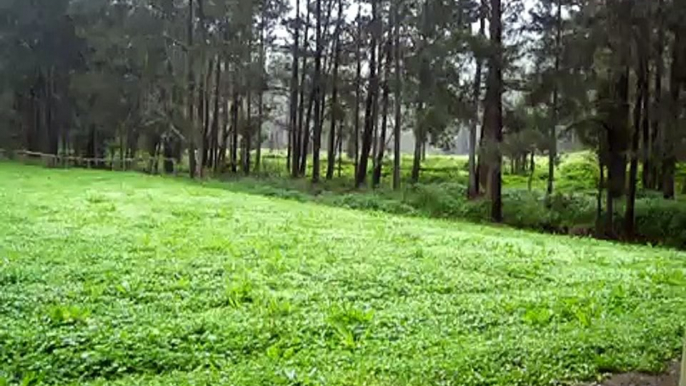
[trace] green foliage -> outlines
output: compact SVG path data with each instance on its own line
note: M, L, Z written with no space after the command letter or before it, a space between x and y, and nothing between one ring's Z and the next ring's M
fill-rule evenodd
M637 236L641 239L652 243L668 245L683 249L686 248L686 208L683 202L666 200L659 198L649 198L637 200L636 207L636 218ZM623 219L620 214L621 221Z
M597 186L599 177L599 168L597 160L593 159L589 153L581 153L570 156L560 166L558 170L558 178L556 182L557 188L562 191L576 191L597 190Z
M346 210L231 191L240 188L240 182L198 184L184 180L125 173L47 169L0 162L0 241L0 385L369 385L546 385L594 379L606 371L640 370L655 371L678 354L686 316L686 256L680 252L529 233L510 229ZM438 187L417 187L401 196L405 203L421 203L413 194L429 194L442 202L424 211L448 210L457 215L477 214L486 201L464 205L459 186L445 184ZM506 194L506 207L540 199L520 190ZM338 196L322 193L302 197L324 203ZM672 215L668 223L683 227L682 216ZM400 197L381 192L372 199L383 200ZM106 211L93 210L101 206L114 208Z
M274 178L258 180L250 179L231 182L229 188L267 196L290 199L302 202L312 201L332 206L424 217L462 219L479 222L490 222L490 203L484 200L466 201L466 166L464 157L434 156L425 161L422 183L408 186L401 192L393 192L385 188L372 191L350 191L347 177L313 186L306 181ZM537 158L532 191L527 190L529 176L508 174L504 176L505 188L503 194L505 219L504 223L509 226L545 232L586 236L594 234L596 226L596 197L598 170L593 154L582 152L563 156L556 171L556 192L547 199L543 193L547 177L547 157ZM681 232L679 216L686 211L683 201L672 202L663 200L660 192L638 191L636 209L637 237L643 242L686 248L686 232ZM618 201L616 211L616 234L623 238L623 202Z

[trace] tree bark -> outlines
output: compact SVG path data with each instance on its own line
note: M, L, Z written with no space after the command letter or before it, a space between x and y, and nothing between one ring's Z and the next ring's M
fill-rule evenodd
M338 18L334 40L334 49L332 89L331 105L330 109L331 115L331 124L329 133L327 167L326 179L329 180L333 179L336 159L336 125L338 118L338 80L340 49L340 31L342 27L343 15L343 4L342 0L338 0L339 9L338 10Z
M258 108L256 142L256 151L255 170L258 174L261 168L262 156L262 146L263 142L262 137L262 128L264 116L263 104L264 100L264 90L266 85L265 72L265 40L266 18L266 9L262 10L260 31L259 52L259 72L260 70L258 89Z
M300 14L300 0L296 0L296 12L295 27L292 51L292 65L291 88L290 113L290 137L289 146L290 156L287 162L290 162L291 171L291 176L294 178L298 177L299 152L300 132L298 129L298 104L299 87L298 83L299 73L299 48Z
M400 66L401 57L400 36L400 20L399 16L400 0L391 0L393 9L393 29L394 41L393 45L394 51L394 88L395 110L394 135L394 157L393 180L393 190L399 190L401 186L401 117L402 95L401 67Z
M605 179L604 166L600 152L599 152L598 156L599 176L598 184L597 188L596 205L596 236L599 236L603 234L602 221L602 196L605 183Z
M238 121L239 107L240 101L238 92L237 87L237 80L235 75L234 80L233 100L231 109L232 117L231 148L230 152L231 164L231 169L234 174L238 172L238 130L239 132Z
M659 0L657 8L658 29L657 38L655 44L655 57L654 98L652 118L652 136L651 138L652 146L650 189L660 189L661 183L660 166L662 162L664 149L664 134L662 130L661 119L662 115L662 80L664 73L664 51L665 37L664 14L663 8L664 6L664 0Z
M218 156L217 157L217 163L221 168L225 167L226 154L230 147L229 145L230 137L230 114L228 106L229 106L228 100L225 100L222 107L223 113L223 124L221 130L222 131L221 138L221 143ZM228 62L225 63L228 65ZM228 73L228 67L227 70Z
M645 40L645 46L641 45L641 54L644 61L644 84L642 105L641 140L642 144L641 151L641 159L642 165L641 182L643 189L651 189L650 185L652 166L651 160L652 156L652 151L653 144L651 140L650 125L651 106L650 103L651 99L650 92L650 65L652 54L651 55L652 33L652 23L651 19L655 14L651 11L649 15L645 18L642 32Z
M316 44L315 67L313 80L314 86L314 116L315 122L313 144L313 165L312 182L317 183L320 179L320 172L321 168L320 161L321 139L322 133L322 122L321 117L322 113L321 92L321 83L322 55L323 50L322 29L321 0L316 0Z
M392 49L393 47L392 32L394 28L392 19L388 29L388 37L387 37L384 50L386 58L386 63L382 87L382 114L381 119L382 119L380 132L378 140L378 146L375 165L372 178L373 183L372 184L375 188L379 186L381 181L383 165L383 161L385 153L387 130L390 88L389 85L389 80L391 73L391 69L393 65L392 56Z
M202 128L201 132L202 138L202 148L201 152L202 162L202 168L209 167L210 159L209 155L210 151L210 132L211 128L210 123L210 107L212 91L211 85L211 81L215 65L213 56L208 63L208 68L204 78L203 86L201 88L200 95L202 107L201 112L203 117L202 122Z
M216 173L218 170L218 162L217 158L218 150L218 144L220 112L219 114L221 102L220 104L221 96L220 92L221 76L221 60L217 56L216 64L214 105L211 138L210 145L211 165Z
M560 59L562 52L561 32L562 28L562 0L557 0L556 30L555 45L555 61L554 68L555 74L553 94L553 124L550 129L549 146L549 162L548 169L547 192L548 197L552 195L554 187L555 167L555 163L557 155L557 132L556 127L559 123L559 87Z
M427 50L428 46L427 31L431 29L431 23L429 19L429 1L425 0L422 6L421 17L420 39L418 51L419 61L419 81L416 106L415 141L413 164L411 174L411 182L414 184L418 183L421 169L421 163L424 157L424 146L427 139L426 120L424 111L425 107L425 100L429 99L430 78L431 70Z
M194 117L194 111L195 77L193 73L193 55L191 52L187 52L187 72L188 102L187 119L189 126L188 130L189 150L189 169L191 179L195 178L197 165L196 164L195 130ZM187 31L187 46L189 51L193 47L194 11L194 0L189 0L188 10Z
M651 109L650 102L651 98L649 81L650 77L650 66L648 65L645 70L645 75L647 84L644 89L643 105L642 128L642 147L641 151L642 163L642 171L641 180L643 189L651 189L651 182L652 164L651 160L653 156L652 151L653 146L650 129L651 117Z
M629 148L629 141L630 133L628 121L629 117L629 104L628 100L629 92L629 68L625 66L625 68L618 71L615 75L612 97L614 101L610 118L607 143L609 160L608 167L608 185L609 195L613 198L618 198L624 195L626 179L626 153Z
M247 88L246 97L246 123L243 129L243 137L242 135L243 147L242 165L243 173L247 176L249 176L251 171L251 161L252 139L252 133L253 129L252 124L252 94L251 85L249 84Z
M209 95L209 81L213 67L213 63L206 64L206 49L207 33L204 6L204 0L197 0L197 12L198 24L200 31L200 44L198 45L200 49L200 72L198 75L198 107L197 105L199 125L200 123L199 132L200 138L198 142L199 146L198 152L201 160L199 166L200 175L202 178L206 164L205 150L207 146L207 135L209 115L208 109L209 105L208 97ZM208 70L205 74L203 71L206 65Z
M477 139L477 133L479 117L479 111L481 94L482 72L483 60L479 55L476 59L476 67L473 88L472 102L473 106L473 118L470 126L469 141L469 159L468 163L469 173L468 198L473 199L479 195L479 184L476 159ZM480 6L479 27L479 37L485 37L486 6L482 1Z
M683 73L686 62L684 51L683 40L686 35L686 29L680 25L675 27L672 54L672 60L670 78L671 109L670 118L669 132L665 132L666 139L665 144L665 153L662 170L663 178L662 182L663 198L672 200L675 196L675 191L674 187L675 183L676 157L676 151L674 143L677 139L678 123L681 111L680 103L681 89L686 77Z
M300 168L299 172L302 177L306 174L307 166L307 160L309 152L310 143L309 143L311 135L310 131L312 115L314 103L314 97L315 91L313 82L312 88L309 94L309 98L307 111L305 119L305 123L302 134L302 146L301 153Z
M500 147L503 139L502 128L503 124L502 109L503 80L502 67L502 12L500 0L491 0L491 11L490 36L493 52L489 61L483 130L484 130L487 149L488 169L488 191L491 202L491 217L494 222L502 222L502 183L501 176L502 156Z
M378 14L378 0L371 0L372 6L372 34L370 47L369 80L369 89L366 102L365 113L364 131L362 141L362 150L356 176L356 187L358 188L364 185L366 182L369 157L372 144L372 139L374 127L374 105L377 97L379 86L379 81L377 73L377 45L380 38L380 26Z
M633 120L634 128L632 136L631 148L630 157L631 155L629 178L628 194L625 213L625 234L628 239L633 239L635 234L635 206L637 183L639 142L641 134L642 115L643 101L646 95L648 85L647 70L648 67L646 58L641 58L639 68L637 72L636 99L634 107Z
M354 145L354 168L357 173L359 164L360 142L360 115L361 93L361 84L362 80L361 73L361 55L362 33L361 10L361 3L358 8L357 23L356 59L355 97L354 120L354 133L353 137Z
M302 58L302 71L300 85L300 96L298 124L298 158L294 159L295 163L294 168L298 167L295 177L303 176L305 172L309 145L309 117L305 124L305 105L307 72L307 60L309 45L309 29L310 11L309 2L306 0L306 9L305 28L304 32L302 49L303 53ZM312 100L311 95L309 101L308 116L310 115Z
M420 175L421 168L422 152L422 145L424 141L424 136L425 131L423 125L424 105L422 101L419 101L417 105L417 118L415 133L415 142L413 158L413 164L411 172L411 182L414 184L418 183Z

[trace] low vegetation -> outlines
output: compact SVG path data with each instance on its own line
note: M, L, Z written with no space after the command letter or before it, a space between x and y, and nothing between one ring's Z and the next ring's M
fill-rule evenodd
M340 177L313 185L309 181L288 179L281 171L286 159L279 153L268 156L264 161L265 169L260 177L236 179L229 175L218 187L227 184L234 190L302 201L313 201L333 206L417 216L485 222L490 221L489 204L485 199L467 200L467 158L458 156L431 156L422 171L422 182L412 185L407 183L401 191L392 191L387 178L378 189L356 190L350 187L355 167L347 161L342 164ZM503 223L513 227L574 236L605 236L601 229L606 214L597 208L599 169L595 157L587 151L563 155L556 167L556 190L552 196L546 198L545 189L547 181L547 159L538 157L533 174L506 172L504 176L503 209ZM686 207L681 200L664 200L659 192L647 190L638 192L636 202L636 232L630 241L682 248L686 248ZM629 239L623 227L625 210L623 201L619 201L615 209L614 235L620 239ZM676 174L686 174L686 169L681 165ZM403 167L403 174L409 174L410 170ZM403 165L410 165L409 159L404 159Z
M604 373L631 370L658 371L679 352L686 314L686 255L675 251L540 234L505 228L333 208L233 191L238 184L205 183L128 173L79 170L54 170L0 162L0 328L0 384L97 385L532 385L549 385L597 378Z

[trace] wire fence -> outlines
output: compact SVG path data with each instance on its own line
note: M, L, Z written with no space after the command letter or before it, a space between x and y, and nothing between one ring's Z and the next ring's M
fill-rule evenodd
M123 157L115 155L111 157L81 157L69 155L51 154L25 150L10 150L0 148L0 159L15 160L25 163L32 164L40 164L47 167L78 168L96 169L118 171L135 171L156 174L162 172L170 174L177 174L184 171L184 164L178 159L159 156L155 157L150 156L132 157Z
M155 156L122 157L116 154L109 157L84 157L61 154L51 154L20 149L16 150L0 148L0 160L11 160L27 164L39 165L52 168L75 168L120 171L133 171L151 174L181 175L189 172L188 157L184 156L180 159ZM290 169L285 154L270 151L262 155L259 170L252 170L251 175L264 177L269 176L273 177L287 175ZM231 164L224 164L217 169L197 171L199 176L216 176L231 172L232 168ZM240 161L236 167L238 174L241 174Z

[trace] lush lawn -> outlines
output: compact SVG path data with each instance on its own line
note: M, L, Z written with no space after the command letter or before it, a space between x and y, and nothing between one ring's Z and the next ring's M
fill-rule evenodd
M187 385L548 385L592 378L605 371L659 370L666 360L675 358L686 321L686 254L667 250L617 245L455 222L397 217L242 194L174 179L129 173L52 170L0 162L0 385L37 377L47 384Z

